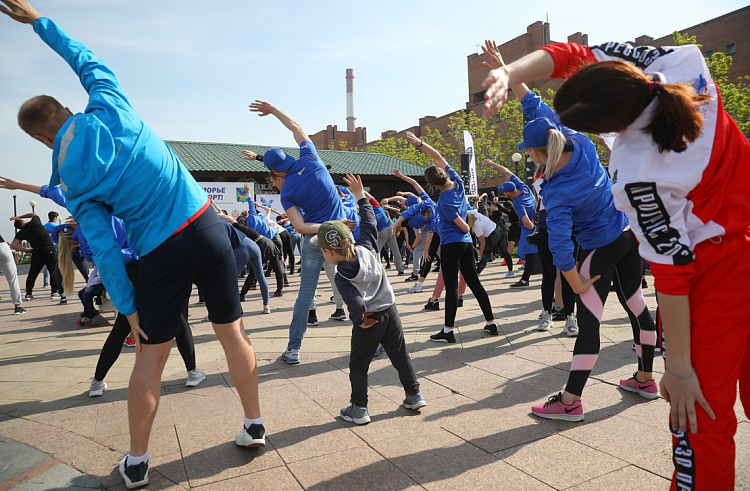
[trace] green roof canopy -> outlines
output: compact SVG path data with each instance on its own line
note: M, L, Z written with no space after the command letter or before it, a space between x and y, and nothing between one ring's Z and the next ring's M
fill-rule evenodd
M200 172L267 172L266 168L261 162L244 160L241 156L241 151L247 149L261 155L271 147L267 146L234 144L170 141L166 141L189 171ZM323 161L332 166L331 171L338 174L350 173L364 175L391 175L394 168L398 168L404 174L410 176L423 176L424 168L406 161L380 153L333 150L318 150L318 154ZM285 147L278 147L288 154L297 158L299 157L299 148Z

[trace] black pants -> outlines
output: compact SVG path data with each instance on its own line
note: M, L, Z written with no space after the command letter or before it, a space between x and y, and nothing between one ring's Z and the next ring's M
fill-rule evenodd
M436 258L437 251L440 246L440 237L437 233L433 233L429 248L426 252L429 256L429 260L425 257L421 266L419 274L420 278L426 278L432 267L432 263Z
M54 248L49 250L35 250L32 252L29 272L26 281L26 295L32 295L35 282L42 269L46 265L50 275L50 279L51 293L61 293L62 285L58 282L59 278L57 260L57 253Z
M276 277L277 291L281 291L283 288L283 274L279 260L279 255L272 255L269 259L269 267L274 272ZM240 294L245 295L249 290L250 286L256 282L256 278L254 270L250 268L241 290Z
M610 290L610 285L614 284L619 301L627 313L631 323L638 360L638 370L652 372L654 349L656 338L655 326L642 294L640 269L642 260L638 252L638 243L632 230L627 230L611 243L603 247L592 250L582 250L579 259L579 272L586 278L591 278L597 275L602 275L587 291L578 296L578 312L579 334L574 345L573 358L566 390L572 394L580 396L598 356L600 344L600 325L603 308ZM645 340L649 340L647 344L641 342L642 334Z
M447 244L443 244L441 250L441 265L445 287L446 300L445 313L445 326L450 328L454 326L458 297L458 275L459 271L479 303L486 321L492 321L494 317L488 296L478 277L473 254L473 244L466 242L455 242Z
M371 328L363 329L358 326L353 326L351 342L351 350L349 367L350 371L350 379L352 390L350 402L360 407L367 407L368 370L374 354L380 343L398 373L400 381L407 395L416 395L419 391L419 384L406 347L402 326L396 306L392 305L386 310L373 313L370 318L377 321Z
M289 274L293 273L295 265L295 260L294 249L292 245L292 238L290 233L286 229L278 234L279 237L282 243L283 249L284 259L289 258Z
M524 258L524 271L521 279L528 282L533 271L535 267L536 258L538 254L536 253L527 253Z
M109 370L117 360L123 347L123 343L131 330L127 317L119 312L115 323L103 347L98 360L95 373L95 379L100 382L105 378ZM188 315L188 305L187 300L184 305L184 314L180 318L181 327L175 339L178 349L188 371L193 371L196 367L194 344L192 333L187 321ZM126 264L126 270L131 283L137 286L137 280L140 267L140 260Z
M503 250L502 243L505 236L504 230L500 227L496 227L494 231L489 236L485 238L485 247L482 255L476 268L477 274L481 274L481 273L499 245L501 251ZM506 263L511 265L512 269L512 259L507 252L507 242L505 242L505 252L503 256L506 260ZM511 262L508 262L509 258Z
M554 295L555 283L557 276L557 269L554 264L553 260L553 256L549 248L548 236L549 238L548 229L540 227L537 239L538 258L541 262L542 270L542 287L541 285L543 308L546 311L551 312ZM562 286L562 298L565 309L566 315L573 315L575 304L575 294L564 275L560 275ZM574 250L577 250L577 245L574 241Z

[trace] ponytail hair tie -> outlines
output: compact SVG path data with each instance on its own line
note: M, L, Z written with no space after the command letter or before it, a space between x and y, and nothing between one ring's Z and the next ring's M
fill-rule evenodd
M656 87L661 83L658 81L653 81L649 83L648 88L649 94L654 95L655 93L655 91Z

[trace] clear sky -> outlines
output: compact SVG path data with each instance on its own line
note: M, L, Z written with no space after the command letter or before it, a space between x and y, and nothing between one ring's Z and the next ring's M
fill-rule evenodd
M422 115L440 116L464 107L468 94L466 59L486 39L494 39L500 44L525 33L528 25L549 18L552 41L564 41L576 31L589 34L589 44L631 40L644 34L658 38L746 6L740 0L679 0L608 2L538 0L529 8L527 2L418 0L407 2L388 0L307 2L284 0L265 2L229 0L213 2L155 0L29 0L41 14L51 18L113 68L137 112L163 139L287 146L295 144L290 134L277 120L249 114L247 105L255 99L268 100L297 120L308 133L314 133L333 123L346 128L345 70L353 67L357 125L367 127L369 140L377 139L382 131L413 126ZM26 99L39 94L51 94L76 113L84 110L88 97L67 64L40 40L29 25L21 25L0 14L0 175L40 184L48 183L52 151L25 135L16 124L17 109ZM12 237L12 192L0 189L0 232L7 241ZM19 213L30 212L31 193L18 192ZM59 207L36 196L40 215Z

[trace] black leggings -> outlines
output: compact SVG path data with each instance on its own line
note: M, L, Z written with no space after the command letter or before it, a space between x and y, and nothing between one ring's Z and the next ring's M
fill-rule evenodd
M426 278L430 271L432 265L432 261L436 259L436 255L439 247L440 247L440 237L437 233L433 233L429 249L427 252L429 256L429 260L425 257L423 260L419 273L419 278Z
M478 277L474 257L473 244L466 242L453 242L448 244L443 244L441 250L441 265L445 287L446 300L445 305L445 326L450 328L454 326L458 300L458 277L459 269L467 284L478 301L487 322L492 321L494 317L489 298Z
M57 253L55 249L45 250L34 250L31 254L30 269L26 281L26 295L32 295L35 282L39 274L45 265L47 266L50 276L51 293L58 293L63 294L62 289L62 285L58 283L59 278L57 260Z
M270 269L274 271L276 277L277 291L281 291L284 287L283 280L283 274L279 260L279 255L272 255L269 259L269 263ZM256 278L254 270L252 268L248 270L247 276L239 294L243 295L247 294L251 286L256 283Z
M535 267L536 258L538 254L536 253L528 253L523 257L524 263L524 271L522 275L522 280L528 282L532 274Z
M289 258L289 274L293 273L295 265L295 260L294 249L292 245L292 238L290 233L286 229L278 234L282 243L284 256Z
M548 228L541 229L540 227L537 241L538 257L541 262L542 270L542 286L541 284L543 308L546 312L551 312L554 296L555 284L557 276L557 269L554 264L553 260L553 256L549 248L548 235ZM573 315L575 304L575 293L570 286L564 275L560 275L562 286L562 298L565 309L566 315ZM574 251L578 248L574 240Z
M631 322L638 360L638 371L652 372L654 349L656 342L656 329L642 294L641 287L641 258L638 252L638 243L632 230L626 230L610 244L594 250L582 250L579 259L579 271L584 278L591 278L597 275L602 275L588 290L580 295L577 299L579 331L574 348L571 369L566 389L569 393L580 396L598 356L600 344L600 324L603 308L610 290L610 285L614 284L619 301L626 311Z
M113 327L101 351L97 364L94 378L98 381L102 381L118 358L123 347L123 343L131 331L127 316L118 313ZM188 316L188 303L186 298L183 313L180 318L181 328L175 339L180 354L188 371L195 370L196 364L193 336L187 320ZM126 270L132 284L137 285L137 280L140 267L140 261L135 261L126 265Z

